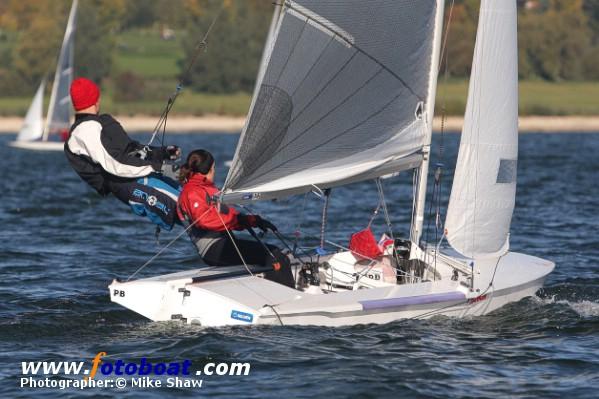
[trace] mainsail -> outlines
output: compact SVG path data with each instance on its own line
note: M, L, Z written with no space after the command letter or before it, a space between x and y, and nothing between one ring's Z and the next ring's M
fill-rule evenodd
M223 189L225 203L246 199L267 199L304 192L316 187L323 188L379 176L391 172L417 167L422 159L421 150L426 137L427 122L425 113L430 97L430 74L436 72L433 41L439 2L435 0L348 0L344 1L299 0L285 2L277 21L272 40L267 45L265 61L258 76L257 86L248 118L240 138L234 159Z
M465 256L476 258L499 256L507 252L509 245L509 231L515 202L518 141L518 76L517 53L517 17L516 0L482 0L465 118L445 227L448 241L452 247Z
M74 44L75 22L78 0L74 0L70 12L66 29L59 56L55 74L44 132L43 139L47 140L49 134L61 131L69 128L72 114L72 108L69 95L69 89L73 78L74 60Z
M25 117L24 123L17 136L17 141L32 141L37 140L42 136L43 126L43 97L45 86L45 81L43 80L40 84Z

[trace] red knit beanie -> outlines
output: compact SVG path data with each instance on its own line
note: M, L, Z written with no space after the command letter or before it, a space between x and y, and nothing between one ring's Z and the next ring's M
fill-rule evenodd
M100 96L100 91L97 85L91 80L84 78L77 78L72 83L70 89L70 94L72 103L76 111L84 109L96 104Z

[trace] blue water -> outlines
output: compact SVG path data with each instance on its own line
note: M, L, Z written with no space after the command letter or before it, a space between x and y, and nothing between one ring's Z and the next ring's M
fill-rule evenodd
M461 320L444 318L342 328L298 327L273 327L209 329L172 323L153 323L110 302L106 286L115 278L126 278L158 250L152 226L112 198L101 198L85 186L68 166L62 153L46 154L13 150L4 145L14 137L0 136L0 194L0 397L123 395L127 397L201 396L270 398L291 397L434 397L443 398L480 397L597 397L599 386L599 155L599 134L526 134L521 136L517 204L512 226L511 249L553 260L558 265L537 297L521 300L486 316ZM250 362L252 370L247 377L205 376L201 390L179 388L67 391L52 389L20 389L21 361L89 361L98 351L108 352L108 359L133 362L145 357L151 362L191 360L194 365L209 362ZM372 181L333 190L326 238L346 244L349 234L364 227L377 203L376 189ZM292 233L300 223L304 238L319 234L321 201L313 196L257 205L256 210L274 221L283 232ZM206 134L202 135L171 135L168 140L188 150L203 147L210 149L218 160L217 180L222 183L227 171L222 163L232 158L237 135ZM385 191L396 232L407 233L411 202L411 173L385 181ZM140 274L146 276L197 267L197 259L190 244L184 238ZM444 137L444 200L448 193L459 136L451 134ZM436 135L433 162L437 162L440 136ZM377 234L384 230L382 217L374 221ZM161 244L174 237L178 232L162 233Z

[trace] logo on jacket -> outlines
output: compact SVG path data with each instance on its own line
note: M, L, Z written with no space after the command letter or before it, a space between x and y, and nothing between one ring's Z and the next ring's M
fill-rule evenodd
M148 204L149 206L154 207L160 210L165 214L169 214L169 210L166 205L158 200L156 196L149 194L139 189L135 189L132 196L140 199Z

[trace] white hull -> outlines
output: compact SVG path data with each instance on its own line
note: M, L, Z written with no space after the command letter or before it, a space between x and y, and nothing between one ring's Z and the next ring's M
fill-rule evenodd
M12 147L17 148L35 151L63 151L64 147L64 143L55 141L11 141L8 145Z
M312 294L307 292L291 289L255 276L242 276L194 283L193 279L222 269L207 268L127 282L113 282L109 288L112 301L122 305L154 321L182 320L188 323L198 323L204 326L245 325L250 324L341 326L373 323L380 324L402 319L425 318L441 315L456 317L477 316L486 314L507 304L535 294L554 267L552 262L517 253L509 253L499 262L491 288L489 284L495 270L496 259L491 263L480 262L474 269L474 287L470 288L467 272L463 274L465 263L460 264L460 278L456 281L451 279L454 269L450 264L460 262L457 258L441 256L437 259L437 270L440 280L415 283L394 284L381 287L337 292Z

